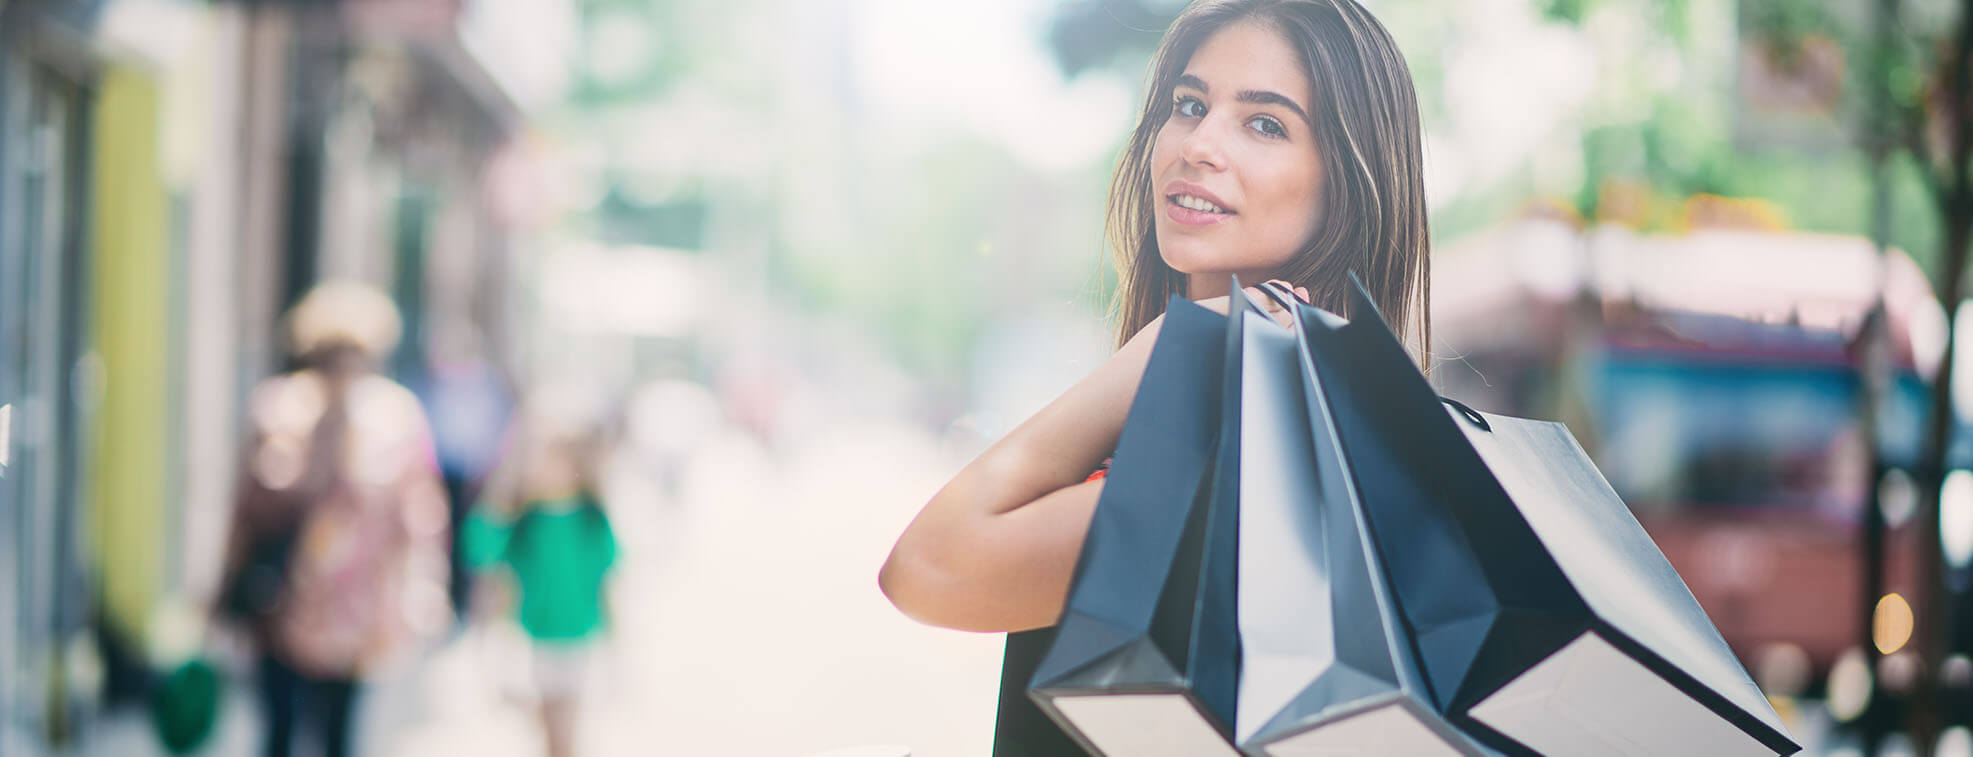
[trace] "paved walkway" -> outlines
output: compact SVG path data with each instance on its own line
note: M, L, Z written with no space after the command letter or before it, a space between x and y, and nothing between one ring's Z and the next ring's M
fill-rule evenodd
M917 757L971 757L988 753L1001 638L925 628L900 616L878 592L874 578L893 538L956 466L929 435L899 427L869 427L819 441L777 467L754 445L736 436L711 445L690 471L676 504L620 484L615 511L625 555L612 595L617 624L584 721L581 744L585 755L806 755L862 745L900 745ZM536 754L534 729L523 713L488 692L486 665L476 663L467 644L445 650L432 664L427 685L435 718L407 730L394 742L393 754L475 753L490 756Z
M580 754L883 757L982 757L988 753L1001 638L921 627L897 614L876 588L876 573L896 534L962 460L923 432L899 426L845 428L776 462L742 436L714 440L690 467L675 502L626 476L612 506L624 551L611 599L617 623L592 682L579 737ZM523 702L525 672L494 635L477 630L435 651L426 663L370 687L363 700L359 739L365 755L473 754L488 757L532 757L541 753L539 732ZM247 681L238 681L210 755L254 755L259 729ZM140 718L124 714L98 728L92 754L157 755Z

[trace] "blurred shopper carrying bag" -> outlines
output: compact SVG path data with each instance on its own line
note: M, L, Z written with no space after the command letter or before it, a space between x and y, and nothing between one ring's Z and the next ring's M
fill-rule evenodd
M411 392L376 371L396 345L402 327L391 299L367 285L334 280L317 286L289 313L287 327L299 370L265 379L254 388L248 407L250 445L229 543L222 609L251 633L259 654L259 693L268 722L266 753L288 754L294 742L313 736L330 757L349 753L356 700L367 677L409 659L446 628L444 552L450 526L423 410Z

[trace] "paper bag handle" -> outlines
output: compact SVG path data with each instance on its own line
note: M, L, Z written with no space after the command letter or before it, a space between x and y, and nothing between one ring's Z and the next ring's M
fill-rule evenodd
M1457 411L1470 422L1477 426L1484 431L1491 432L1491 427L1482 415L1461 402L1441 396L1439 400Z
M1305 303L1291 293L1284 284L1280 284L1273 281L1262 283L1259 288L1291 314L1297 312L1296 307Z
M1296 313L1298 305L1304 304L1288 290L1285 285L1270 281L1262 284L1259 288L1278 304L1291 313ZM1491 432L1491 426L1482 415L1459 401L1441 396L1440 401L1451 407L1467 420L1484 431Z

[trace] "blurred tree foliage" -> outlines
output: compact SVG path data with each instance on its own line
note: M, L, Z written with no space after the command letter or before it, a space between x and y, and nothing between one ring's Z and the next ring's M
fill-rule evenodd
M1908 7L1888 45L1880 45L1871 24L1872 0L1803 3L1797 0L1743 0L1736 5L1738 81L1730 91L1680 90L1655 94L1648 118L1599 124L1583 132L1582 149L1587 174L1574 203L1586 217L1598 217L1604 192L1615 181L1638 180L1672 199L1700 194L1763 198L1779 205L1792 225L1806 230L1868 235L1876 192L1870 174L1871 150L1884 150L1888 204L1888 242L1911 253L1935 278L1942 270L1939 173L1928 156L1936 150L1922 133L1929 75L1938 74L1938 47L1951 25L1943 2L1891 2ZM1750 79L1747 69L1757 65L1770 76L1765 86L1813 86L1818 55L1841 65L1829 110L1793 115L1827 132L1822 138L1800 139L1779 129L1762 129L1750 89L1764 84ZM1578 26L1600 9L1622 9L1650 20L1654 30L1686 50L1694 44L1692 17L1695 0L1536 0L1545 18ZM1728 109L1709 107L1722 98L1732 98Z
M1144 62L1155 49L1165 29L1186 4L1183 0L1069 0L1061 5L1050 23L1047 33L1048 48L1065 74L1072 77L1092 69L1118 67L1142 72Z
M1672 203L1696 195L1760 198L1776 204L1790 225L1805 230L1857 234L1869 234L1875 193L1866 142L1884 118L1901 119L1917 101L1915 67L1920 51L1914 37L1888 56L1878 55L1863 2L1822 3L1793 0L1744 0L1735 6L1735 30L1732 87L1724 89L1679 88L1651 93L1647 117L1591 123L1580 139L1586 175L1572 203L1585 218L1608 217L1604 194L1613 187L1638 182ZM1938 272L1940 231L1929 174L1911 155L1897 154L1886 161L1890 243L1908 251L1928 270ZM1652 30L1688 54L1699 44L1693 19L1705 0L1536 0L1545 19L1581 26L1599 12L1627 13L1647 21ZM1794 113L1761 113L1757 88L1814 87L1819 84L1835 86L1826 109L1810 107ZM1891 87L1899 114L1887 114L1868 94L1881 84ZM1816 65L1833 59L1841 68L1832 82L1818 82ZM1669 213L1639 223L1646 230L1674 228Z
M1655 28L1681 42L1687 41L1691 30L1689 24L1690 0L1644 0L1642 9L1653 19ZM1636 0L1535 0L1544 17L1551 20L1573 24L1582 24L1596 8L1620 3L1638 4ZM1801 3L1797 4L1806 7L1810 3Z
M990 222L1002 205L999 199L1021 183L1009 160L990 146L970 141L938 145L911 161L874 161L862 164L863 174L851 178L847 206L856 216L857 233L838 242L790 233L799 227L782 224L774 244L791 252L777 275L818 311L842 314L884 338L910 368L951 380L963 365L987 317L988 294L981 285L988 267L983 250L990 249ZM929 184L937 185L937 191L896 192L895 188ZM802 201L791 196L782 198L783 205Z

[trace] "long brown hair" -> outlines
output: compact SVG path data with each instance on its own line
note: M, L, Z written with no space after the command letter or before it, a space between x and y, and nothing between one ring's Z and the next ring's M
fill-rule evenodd
M1145 106L1112 181L1106 227L1120 281L1114 306L1119 346L1162 313L1170 295L1186 293L1187 277L1164 264L1155 235L1156 194L1152 186L1151 150L1158 133L1171 114L1173 88L1196 49L1214 33L1238 20L1256 20L1276 30L1296 49L1317 97L1311 114L1325 178L1321 207L1308 209L1322 218L1313 237L1278 274L1308 290L1313 304L1348 317L1348 275L1354 270L1399 338L1414 349L1421 365L1429 367L1429 232L1423 184L1420 116L1409 68L1388 31L1354 0L1206 0L1192 4L1170 25L1152 61Z

